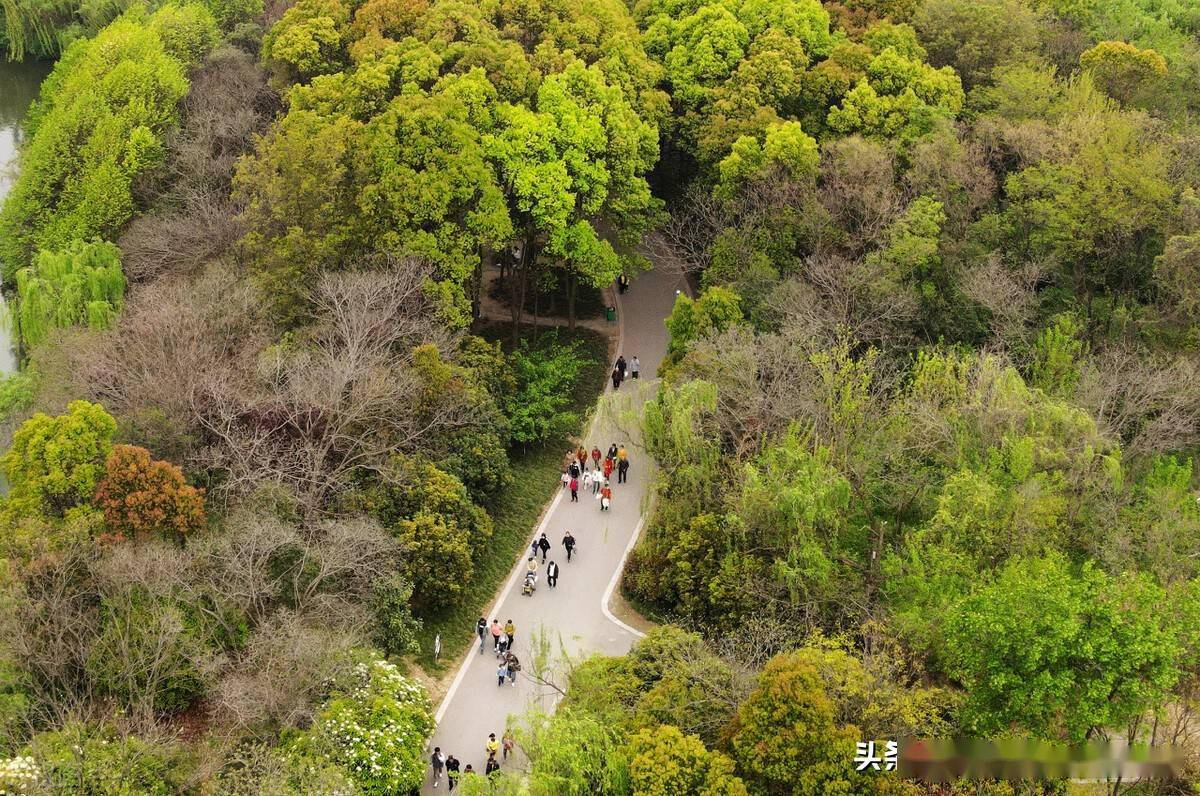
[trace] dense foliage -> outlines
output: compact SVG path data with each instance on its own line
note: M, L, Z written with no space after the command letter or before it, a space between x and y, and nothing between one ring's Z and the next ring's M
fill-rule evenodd
M18 180L0 212L0 260L15 301L27 368L0 383L0 409L12 442L0 462L11 489L0 503L0 789L35 792L394 793L421 786L432 722L429 700L404 663L448 616L474 615L513 531L498 510L514 495L541 504L511 472L578 428L590 349L553 332L522 335L522 317L552 285L574 327L577 296L647 267L682 268L695 291L675 300L658 393L640 409L641 447L658 462L652 513L624 571L624 595L663 625L623 656L571 661L560 678L544 660L526 661L531 678L563 697L557 711L514 721L523 758L490 781L468 777L464 794L913 794L935 790L851 765L856 741L956 734L1185 744L1185 783L1110 783L1109 793L1168 794L1194 786L1200 580L1196 456L1200 440L1200 127L1200 14L1174 0L305 0L267 9L252 0L134 6L17 0L1 3L8 54L63 52L32 112ZM946 785L942 793L1061 794L1054 783Z

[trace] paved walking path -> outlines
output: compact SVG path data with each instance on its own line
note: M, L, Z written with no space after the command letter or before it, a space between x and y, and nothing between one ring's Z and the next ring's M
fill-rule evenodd
M618 622L605 605L619 577L622 563L638 528L653 476L651 461L637 446L629 446L630 468L627 484L617 484L615 471L611 480L614 493L611 510L603 513L593 496L580 490L579 503L571 503L565 490L554 498L536 534L545 532L554 546L547 559L559 563L560 576L556 590L547 587L542 566L536 592L531 596L521 595L527 552L521 556L487 619L512 620L516 627L514 650L525 668L514 686L497 686L497 661L489 643L481 655L477 643L471 646L453 683L438 711L438 726L430 745L482 773L486 758L484 747L489 732L501 737L509 714L519 714L535 704L550 710L554 701L551 691L529 679L531 637L540 627L557 648L560 643L573 658L585 653L624 654L638 638L637 631ZM641 363L641 381L626 380L619 391L624 397L633 394L643 401L656 387L655 373L666 352L667 334L664 323L672 308L677 290L686 289L682 276L672 270L656 269L634 279L630 291L620 298L618 321L621 325L620 353L629 361L637 354ZM606 453L610 444L630 442L616 427L623 424L601 415L585 435L584 442L589 451L594 445ZM577 539L577 553L569 565L560 540L569 528ZM444 792L445 785L435 791L427 780L423 793ZM463 627L462 633L474 636L474 627Z

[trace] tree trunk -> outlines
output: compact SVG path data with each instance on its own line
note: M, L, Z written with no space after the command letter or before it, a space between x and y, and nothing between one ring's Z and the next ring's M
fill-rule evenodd
M574 271L570 271L568 275L568 318L569 322L568 326L571 331L574 331L576 327L576 308L577 276Z
M521 263L519 269L519 277L516 271L517 267L514 263L514 274L511 306L512 320L512 341L515 346L519 338L520 323L523 316L524 305L528 284L529 274L536 260L533 229L527 229L523 245Z

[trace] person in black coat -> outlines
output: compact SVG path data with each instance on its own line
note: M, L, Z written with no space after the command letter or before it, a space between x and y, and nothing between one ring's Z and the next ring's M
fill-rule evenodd
M552 559L549 563L546 570L547 580L550 588L555 588L559 573L559 567Z
M543 533L537 543L538 548L541 552L543 564L546 560L546 557L548 552L551 547L551 544L545 534Z
M616 361L615 366L620 373L623 381L626 376L627 372L627 364L625 359L622 354Z
M574 537L568 529L565 533L562 543L566 549L568 562L570 562L572 555L576 545L576 542Z

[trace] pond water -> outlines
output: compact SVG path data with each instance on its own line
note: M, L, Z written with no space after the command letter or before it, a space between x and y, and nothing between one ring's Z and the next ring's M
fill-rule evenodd
M49 72L51 64L44 62L14 63L0 60L0 202L8 192L16 169L16 156L23 134L22 125L31 102L36 98L40 84ZM0 373L8 373L16 368L9 323L0 323ZM4 298L0 295L0 309Z

